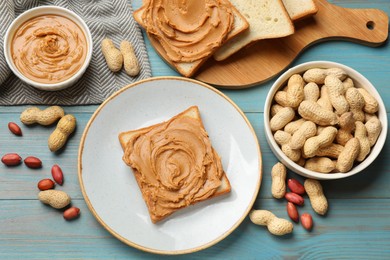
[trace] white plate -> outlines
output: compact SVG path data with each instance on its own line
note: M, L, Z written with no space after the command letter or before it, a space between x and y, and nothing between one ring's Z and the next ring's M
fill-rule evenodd
M87 125L80 143L79 156L79 180L84 197L91 212L108 231L124 243L145 251L163 254L178 254L194 252L208 247L220 241L231 233L246 217L256 198L260 187L262 173L261 169L262 165L260 147L255 133L245 115L229 98L219 91L203 83L190 79L175 77L158 77L137 82L120 90L105 101L96 111ZM131 169L122 160L123 153L117 137L120 132L136 129L167 120L193 105L198 105L203 122L213 145L221 157L223 166L233 188L230 194L194 205L175 213L162 223L152 224L144 201Z

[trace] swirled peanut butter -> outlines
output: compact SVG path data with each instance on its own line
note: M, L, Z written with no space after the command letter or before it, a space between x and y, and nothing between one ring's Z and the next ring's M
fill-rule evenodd
M180 0L149 0L144 2L142 17L143 26L149 34L151 34L157 38L170 59L175 62L192 62L207 57L217 48L222 44L233 27L234 21L231 4L224 0L190 0L186 1Z
M128 165L132 167L141 190L145 201L148 206L152 221L156 222L161 219L179 209L187 206L196 202L205 200L213 195L221 184L221 179L224 174L220 159L211 144L207 133L204 129L200 121L191 117L181 116L179 115L166 122L138 131L127 143L123 159Z
M19 71L28 78L34 81L42 83L56 83L64 81L74 75L82 66L86 58L87 52L87 40L82 30L76 23L65 17L58 15L41 15L33 18L27 21L20 26L15 33L12 41L11 52L14 63Z

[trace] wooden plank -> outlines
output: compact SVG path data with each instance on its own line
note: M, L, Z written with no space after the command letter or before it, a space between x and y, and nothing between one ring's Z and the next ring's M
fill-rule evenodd
M373 163L373 164L360 173L345 179L326 181L322 181L327 196L331 198L372 198L379 197L390 198L390 189L388 189L388 185L390 182L390 170L384 162L390 161L390 147L386 144L379 156ZM260 142L263 162L263 177L259 197L264 198L271 198L271 170L277 159L270 149L266 139L264 131L263 114L249 113L247 116L256 132L256 134ZM288 178L296 178L302 182L305 178L289 170L288 171Z
M7 167L0 163L0 199L35 199L38 191L36 185L40 179L52 177L50 171L53 164L57 164L62 167L65 177L65 181L63 186L58 188L67 191L74 198L83 199L80 189L77 174L77 165L78 147L84 128L90 117L90 113L74 113L77 119L78 126L74 134L70 139L64 150L60 153L51 153L47 147L47 139L54 127L46 127L38 126L28 127L21 125L24 135L23 137L18 137L11 134L7 128L7 122L18 119L16 113L1 114L2 119L0 122L0 139L1 155L10 152L17 152L23 157L30 155L38 156L43 162L43 167L40 169L30 169L23 165L15 167ZM385 146L383 151L370 167L355 176L345 179L323 182L325 191L330 198L374 198L381 197L390 198L390 191L387 187L390 182L390 170L383 162L390 161L390 146ZM263 113L246 113L247 116L255 131L261 146L263 165L263 179L260 192L260 198L271 198L270 186L271 180L270 174L272 166L276 163L277 159L273 154L269 147L264 134ZM301 176L289 171L289 176L303 180Z
M254 225L247 219L230 235L224 240L210 248L181 258L241 259L245 256L251 259L268 259L272 258L285 259L309 258L324 259L337 259L342 258L357 259L361 258L370 259L386 258L390 253L390 231L387 219L390 213L390 199L366 199L358 200L330 199L331 208L327 216L321 217L314 214L308 204L298 210L302 213L306 211L313 214L314 226L311 232L304 230L300 224L294 224L293 234L282 237L276 237L272 235L263 227ZM62 211L56 210L46 206L35 200L0 200L0 220L2 232L0 232L0 259L22 258L35 259L71 258L94 259L100 258L113 259L121 258L152 259L172 259L171 256L158 256L143 252L126 245L115 238L101 227L88 210L82 200L73 201L74 205L81 208L81 214L79 218L69 223L62 218ZM269 209L279 217L288 218L285 209L285 203L268 199L260 199L255 203L255 208Z

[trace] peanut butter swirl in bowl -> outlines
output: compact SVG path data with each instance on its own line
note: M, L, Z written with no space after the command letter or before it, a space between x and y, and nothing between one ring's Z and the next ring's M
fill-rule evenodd
M8 65L14 74L20 79L29 85L42 90L51 91L61 90L71 86L77 82L82 76L88 67L92 58L93 48L93 43L92 36L88 27L82 18L75 13L65 8L57 6L44 5L30 9L19 15L11 24L6 31L4 39L4 54Z
M86 37L80 27L68 18L57 15L42 15L29 20L19 27L13 38L11 48L12 59L20 72L32 80L43 83L54 83L63 81L74 75L80 68L86 59L87 45Z

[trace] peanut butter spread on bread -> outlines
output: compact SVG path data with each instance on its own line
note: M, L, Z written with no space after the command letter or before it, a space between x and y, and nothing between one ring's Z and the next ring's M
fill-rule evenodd
M127 142L123 159L127 165L133 168L138 184L142 192L144 199L147 204L152 221L156 222L166 216L171 214L178 209L185 207L196 202L205 200L213 195L221 184L221 179L224 174L220 158L212 147L208 135L203 126L201 121L187 116L181 116L179 114L168 121L149 127L141 129Z
M217 48L222 45L228 34L233 29L234 21L234 15L232 12L232 6L229 1L223 0L146 0L141 8L142 14L142 25L150 35L151 34L157 38L170 59L175 62L192 62L209 56Z

